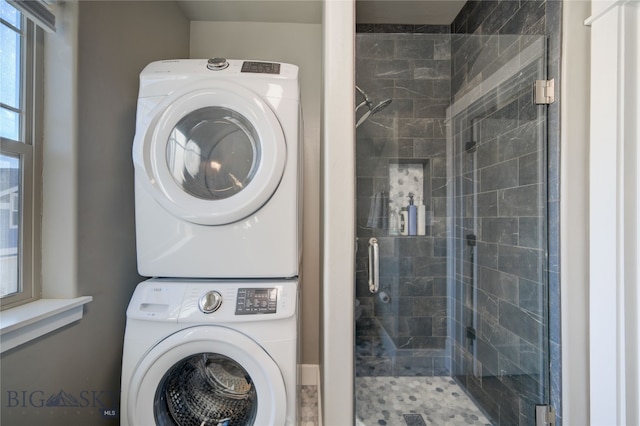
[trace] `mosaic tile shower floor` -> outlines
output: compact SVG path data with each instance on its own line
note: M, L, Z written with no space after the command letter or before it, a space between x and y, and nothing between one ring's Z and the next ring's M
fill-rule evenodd
M432 377L356 377L356 409L357 413L356 426L433 426L492 425L489 421L457 383L448 377L436 376Z

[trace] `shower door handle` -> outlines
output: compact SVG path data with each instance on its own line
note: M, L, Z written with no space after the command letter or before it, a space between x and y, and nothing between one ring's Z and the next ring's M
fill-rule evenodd
M376 293L379 288L379 250L378 241L375 237L371 237L369 241L368 253L369 259L369 278L368 282L370 293Z

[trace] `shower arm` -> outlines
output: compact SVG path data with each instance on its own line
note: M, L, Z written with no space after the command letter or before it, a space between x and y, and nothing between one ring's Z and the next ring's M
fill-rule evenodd
M355 110L356 114L360 108L364 106L367 106L369 110L371 109L370 102L369 104L366 100L364 101L363 101L359 104L356 106Z
M355 109L355 113L357 114L359 109L364 106L367 106L367 110L358 120L355 127L358 128L371 114L372 109L371 106L371 102L366 100L365 100L359 104Z
M363 114L357 122L355 127L357 128L371 115L372 107L372 103L367 96L356 84L356 88L361 95L362 95L364 99L361 103L357 105L355 109L355 113L357 114L358 110L364 106L366 106L368 110Z
M372 104L372 103L367 94L360 88L359 88L357 84L355 87L358 92L362 95L363 99L363 100L356 108L356 112L361 107L366 105L369 110L371 110Z
M369 99L366 93L357 85L355 85L356 90L362 95L365 100L365 101L369 102Z
M371 115L372 107L372 103L369 98L367 94L357 85L355 85L356 90L360 93L364 100L359 104L355 107L355 112L357 115L358 110L364 106L366 106L368 110L363 114L357 122L355 128L357 128Z
M371 110L368 110L363 114L357 122L355 128L357 129L360 125L366 121L371 114ZM357 109L356 110L357 112Z

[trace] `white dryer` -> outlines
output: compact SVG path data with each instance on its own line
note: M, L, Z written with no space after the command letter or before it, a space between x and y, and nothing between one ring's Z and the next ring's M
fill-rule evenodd
M297 282L293 280L283 281L222 282L214 281L151 279L138 285L128 307L123 356L121 414L121 425L126 426L167 425L266 426L295 425L297 421L296 391L297 381Z
M301 240L301 118L298 67L290 64L214 58L210 60L170 60L151 63L141 72L135 136L133 146L138 271L141 275L156 277L232 278L276 278L297 276L299 271Z

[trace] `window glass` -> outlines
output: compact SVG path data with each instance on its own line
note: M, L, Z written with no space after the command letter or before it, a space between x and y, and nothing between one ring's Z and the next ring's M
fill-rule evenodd
M166 152L167 163L174 180L188 193L198 198L208 200L218 200L230 197L241 191L250 183L258 168L261 153L256 131L248 120L234 111L220 107L206 107L192 112L179 121L170 134Z
M34 248L39 248L36 222L39 216L33 213L39 210L41 180L40 176L41 164L36 158L37 143L33 138L42 122L42 117L37 111L35 101L42 98L36 91L36 80L44 78L39 73L39 62L43 57L42 44L37 41L42 35L42 31L5 0L0 0L0 283L1 309L9 308L39 298L39 273L37 269L39 254Z
M20 13L3 0L0 5L2 19L0 27L0 75L2 75L2 84L0 84L0 136L14 140L21 140L20 127L21 95L21 48Z
M20 114L14 111L2 107L0 110L0 137L2 137L14 140L20 140Z
M4 154L0 155L0 298L19 291L19 274L20 218L20 196L21 191L20 160L18 156Z
M21 15L19 11L9 4L4 0L0 2L0 19L4 20L10 25L19 29L21 28Z

